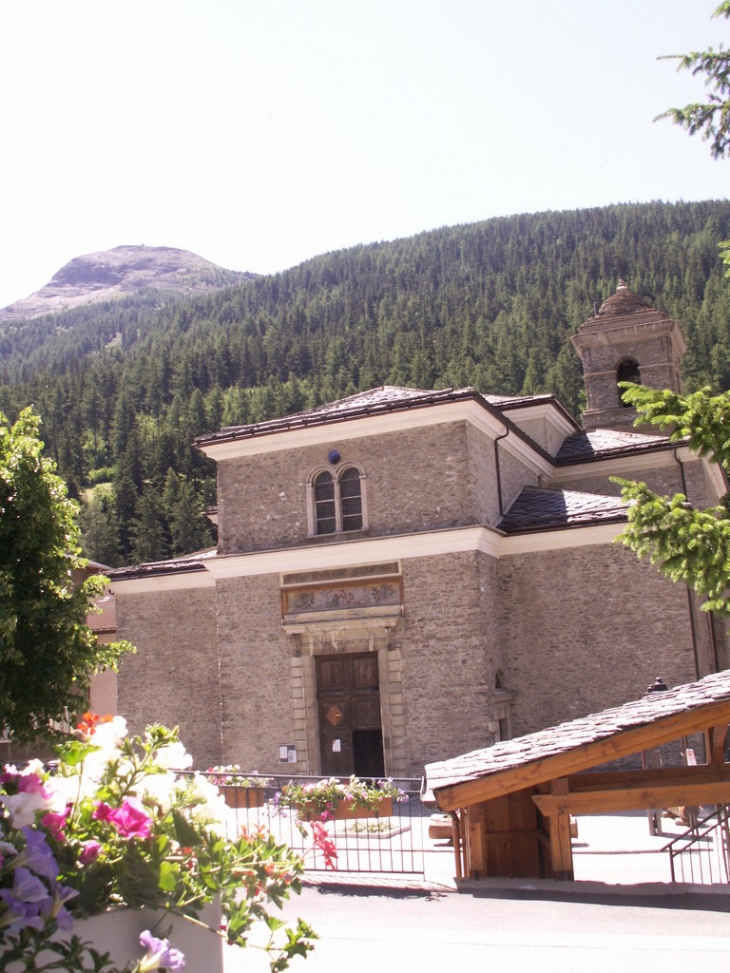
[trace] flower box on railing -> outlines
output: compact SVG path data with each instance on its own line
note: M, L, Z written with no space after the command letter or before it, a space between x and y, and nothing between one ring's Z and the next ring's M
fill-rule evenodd
M220 787L220 791L224 799L227 806L234 809L253 809L262 807L266 799L266 792L264 788L260 787L254 787L231 785L226 784Z
M354 801L343 800L331 809L321 810L315 801L307 802L300 812L300 819L308 821L325 819L329 820L349 820L363 818L386 817L392 815L393 809L393 801L391 797L382 797L375 806L361 805Z

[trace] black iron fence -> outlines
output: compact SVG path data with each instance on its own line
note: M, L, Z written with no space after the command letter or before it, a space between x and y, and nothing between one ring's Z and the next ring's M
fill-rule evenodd
M228 784L220 773L208 772L207 776L217 783L227 804L227 826L229 838L248 830L264 829L286 843L304 858L308 872L331 870L368 873L424 875L426 839L431 811L424 807L420 798L420 781L416 779L400 779L393 782L400 793L398 798L387 799L376 807L362 807L351 801L342 801L323 811L313 806L288 806L281 796L287 785L316 783L318 779L311 777L267 776L267 786L237 786L234 779ZM363 783L374 786L378 783L364 778Z

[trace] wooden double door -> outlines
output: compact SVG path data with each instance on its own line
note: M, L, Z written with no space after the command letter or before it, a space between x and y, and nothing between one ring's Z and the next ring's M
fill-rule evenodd
M317 690L322 768L323 775L332 776L384 777L384 759L377 652L316 656Z

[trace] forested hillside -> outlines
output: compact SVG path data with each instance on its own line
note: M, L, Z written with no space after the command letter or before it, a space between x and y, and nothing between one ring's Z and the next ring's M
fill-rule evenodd
M188 301L156 292L8 326L0 332L0 409L12 418L29 403L43 416L42 436L74 494L83 499L86 555L111 565L162 558L191 551L214 542L203 508L215 501L214 469L190 444L194 436L228 425L251 422L299 410L383 383L433 388L472 385L491 393L555 392L576 415L582 410L582 369L568 338L625 277L631 288L682 323L689 348L684 364L685 387L730 388L730 287L718 256L718 242L730 238L730 201L685 204L629 204L598 209L503 218L423 233L411 238L329 253L286 271Z

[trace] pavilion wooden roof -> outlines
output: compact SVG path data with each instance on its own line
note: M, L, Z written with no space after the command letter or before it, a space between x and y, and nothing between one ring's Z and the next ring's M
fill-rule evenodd
M640 699L547 729L426 766L426 787L434 793L438 804L445 812L466 807L517 791L580 773L621 758L697 733L706 732L709 745L708 761L714 768L711 774L704 768L685 768L700 787L700 778L708 777L713 796L730 790L730 770L722 767L725 732L730 720L730 671L724 671L666 691L653 692ZM632 798L624 797L622 801L636 800L636 789L641 787L647 773L642 771L634 785ZM671 767L660 772L663 782L671 786ZM631 771L622 773L625 783L631 775ZM647 801L652 802L657 798L653 794Z

